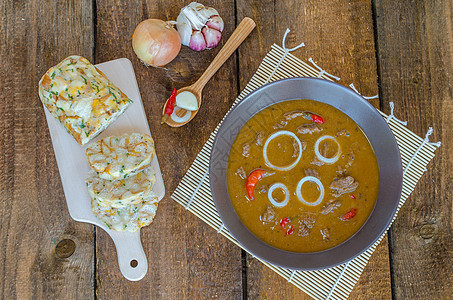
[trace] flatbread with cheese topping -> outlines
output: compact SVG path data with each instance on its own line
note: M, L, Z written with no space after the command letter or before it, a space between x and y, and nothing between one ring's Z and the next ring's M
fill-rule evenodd
M39 83L39 95L41 100L49 111L65 128L75 139L81 145L85 144L100 133L120 115L121 115L132 102L123 92L110 82L106 76L85 58L80 56L73 55L68 57L55 66L51 68L44 74Z
M99 177L110 180L121 179L125 179L139 172L149 165L155 154L154 142L152 138L148 135L140 133L134 133L130 134L126 134L120 137L112 136L101 139L89 146L86 150L86 154L88 162L92 169L98 173Z
M151 190L156 180L155 172L152 166L148 166L141 172L125 179L112 180L108 180L98 177L96 173L92 170L90 171L86 180L88 191L92 199L97 200L99 204L105 207L121 208L131 204L135 204L139 202L144 198L151 194Z
M158 204L158 197L152 192L144 198L139 203L128 205L122 208L105 207L99 204L97 200L92 199L91 204L94 215L104 223L109 228L118 231L129 231L133 232L137 231L142 227L149 225L152 222L157 210Z

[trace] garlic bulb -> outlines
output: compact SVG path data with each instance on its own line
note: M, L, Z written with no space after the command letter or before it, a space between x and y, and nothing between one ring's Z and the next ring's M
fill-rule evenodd
M206 7L199 3L193 2L181 9L179 16L177 17L176 24L178 32L181 38L181 43L186 46L187 46L196 51L200 51L213 48L218 45L221 38L221 33L224 27L224 24L222 19L214 8Z

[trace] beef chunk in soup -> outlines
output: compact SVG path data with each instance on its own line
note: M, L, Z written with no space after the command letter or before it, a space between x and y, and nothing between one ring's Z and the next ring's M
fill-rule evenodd
M311 164L313 165L320 166L324 165L324 162L321 161L315 157L312 161Z
M307 112L299 111L292 111L294 112L289 112L284 114L285 119L288 120L288 121L298 117L303 117L306 113Z
M245 157L249 157L250 145L249 143L245 143L242 148L242 155Z
M305 151L307 146L307 142L303 141L305 140L299 139L301 143L302 147L302 151Z
M260 220L265 224L271 224L275 223L276 220L274 208L273 210L272 206L267 206L267 207L264 213L260 216Z
M293 145L295 150L293 154L293 157L297 157L299 153L298 150L296 153L296 149L300 148L299 147L299 146L296 140L293 140ZM301 143L302 148L301 150L302 152L306 150L307 144L304 140L299 139L299 140Z
M296 157L298 156L300 151L299 146L296 140L293 139L293 142L292 142L294 150L293 153L292 157Z
M331 183L330 187L333 191L332 194L334 197L338 197L343 194L345 193L349 193L355 191L359 184L358 182L355 182L354 178L350 176L340 178L336 180Z
M336 137L343 136L349 137L350 135L349 131L345 129L344 129L340 131L336 134Z
M240 178L245 179L247 177L246 174L246 173L242 166L236 170L235 175L238 175Z
M265 134L264 131L261 131L257 133L255 143L258 146L262 146L264 143Z
M306 176L310 176L315 177L319 179L320 178L318 172L316 170L312 169L308 168L310 169L305 169L304 172Z
M313 216L309 215L302 215L300 221L300 222L304 224L310 229L314 226L316 220Z
M323 240L329 240L329 229L327 228L323 228L325 229L321 229L320 232L322 236Z
M332 199L321 209L320 213L324 215L328 214L332 212L341 205L340 201Z
M320 153L323 157L328 157L329 152L330 148L329 144L326 142L322 144L322 147Z
M301 140L300 140L302 147L302 149L299 149L299 145L296 140L293 139L292 146L293 144L294 150L292 157L297 157L299 155L299 151L305 151L307 143L305 141Z
M280 129L284 128L287 124L287 121L283 119L281 120L280 121L280 122L274 125L273 128L274 129Z
M304 237L309 235L311 231L306 225L302 223L299 227L299 229L297 233L299 236Z
M319 132L323 131L322 130L322 129L318 124L314 123L310 123L308 124L304 124L298 127L297 128L297 133L302 134L311 134Z

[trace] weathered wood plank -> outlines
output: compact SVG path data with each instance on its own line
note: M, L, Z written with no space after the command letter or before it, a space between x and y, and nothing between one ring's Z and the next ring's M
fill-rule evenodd
M412 195L400 212L392 228L392 252L394 288L395 299L445 299L453 297L453 239L452 235L453 223L452 219L453 163L453 86L453 27L452 22L453 6L451 1L422 1L414 2L376 1L376 11L377 37L382 95L387 110L389 101L395 101L397 117L409 121L408 127L419 135L424 136L429 126L433 126L434 130L431 140L435 141L442 140L442 146Z
M240 80L241 89L245 86L259 65L260 61L269 50L271 44L275 43L279 44L287 27L291 29L287 39L288 48L305 41L306 47L295 51L294 55L307 61L311 56L318 65L334 75L341 77L340 83L347 85L354 83L355 87L365 96L377 95L378 90L371 4L365 1L336 3L336 1L237 1L238 13L238 20L245 16L251 16L257 23L257 28L245 45L239 50ZM372 257L370 264L374 269L366 268L370 273L363 276L351 294L351 298L356 299L383 298L391 298L391 288L387 241L386 237ZM248 288L248 293L251 298L282 298L309 297L263 265L251 260L248 265L247 279L249 283ZM380 101L376 99L371 102L378 108Z
M238 94L236 75L237 70L235 56L229 59L203 90L204 103L195 119L182 128L171 128L160 124L162 106L173 88L179 88L193 83L203 72L220 48L197 53L184 46L176 59L164 68L148 68L139 62L131 47L131 36L137 24L144 19L153 18L175 21L180 9L190 1L97 1L96 63L126 56L132 61L140 89L151 131L156 143L156 149L167 190L167 194L160 204L155 220L149 227L142 229L141 237L149 263L148 275L139 282L132 283L123 278L118 268L114 246L108 235L101 230L97 230L97 270L98 286L97 295L100 299L123 298L132 298L197 299L215 297L226 299L236 299L241 297L241 251L193 215L187 212L169 197L208 137ZM205 3L218 9L225 21L224 42L234 29L234 1L213 1Z
M76 53L91 58L93 41L91 1L68 1L55 3L51 1L0 1L0 11L3 17L0 23L0 72L5 76L0 82L0 154L0 209L2 216L0 220L0 298L11 299L39 299L46 298L77 299L87 299L93 296L92 281L92 226L75 222L69 216L45 118L43 108L38 96L38 81L46 70L67 56ZM75 248L75 253L67 258L59 258L55 253L56 244L63 239L71 239Z

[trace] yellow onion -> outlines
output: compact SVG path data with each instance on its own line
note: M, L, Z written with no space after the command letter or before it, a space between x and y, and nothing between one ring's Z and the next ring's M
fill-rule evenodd
M181 46L181 40L178 32L173 27L172 22L167 22L156 19L149 19L141 22L136 28L132 36L132 44L134 51L140 60L147 65L155 67L160 67L164 66L175 58L179 53Z

